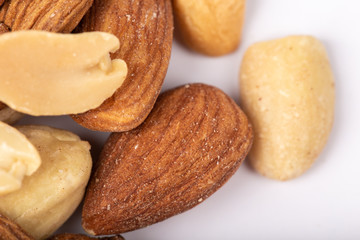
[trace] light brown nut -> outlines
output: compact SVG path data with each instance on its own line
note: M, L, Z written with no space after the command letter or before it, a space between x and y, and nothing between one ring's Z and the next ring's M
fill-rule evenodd
M28 235L23 229L15 223L10 220L4 216L0 214L0 239L3 240L33 240L33 238Z
M41 163L41 159L39 154L35 147L31 143L23 134L16 129L0 121L0 196L8 194L17 190L21 188L23 179L26 176L31 176L39 167Z
M176 28L182 41L190 48L200 53L212 56L219 56L235 51L241 40L245 11L245 0L173 0Z
M115 51L119 48L119 40L112 34L97 32L77 34L62 34L39 31L19 31L0 35L0 100L5 103L14 110L32 115L59 115L84 112L90 109L98 107L102 102L112 95L125 79L127 72L126 63L119 59L111 61L109 53Z
M82 234L74 234L64 233L66 234L61 234L53 236L54 237L49 238L49 240L97 240L95 239L102 240L124 240L124 239L121 235L110 237L93 238Z
M10 27L12 31L25 30L41 30L54 32L69 33L74 29L91 6L94 0L74 0L70 1L66 0L6 0L4 6L1 6L4 0L0 0L0 34L10 31Z
M109 32L115 35L120 39L121 45L119 50L112 55L113 59L120 58L125 60L128 66L129 73L123 85L117 90L113 96L103 103L100 107L80 115L73 116L74 120L83 126L93 130L116 132L129 130L134 128L141 124L150 112L160 92L161 87L166 74L171 52L173 29L173 23L171 5L171 0L95 0L93 6L82 22L80 27L81 31L102 31Z
M43 126L19 126L18 128L35 146L39 152L42 160L40 168L31 176L24 179L21 189L0 197L0 212L17 223L26 231L36 239L42 239L51 235L58 227L62 225L78 206L82 199L90 175L92 162L89 150L90 146L87 142L81 141L79 137L67 131L52 128Z
M137 128L128 132L112 134L106 143L89 184L85 199L82 216L82 225L87 232L94 235L109 234L117 234L147 226L188 210L205 200L228 180L239 167L249 150L252 142L252 129L245 115L232 99L217 88L201 84L193 84L184 86L168 91L160 96L148 118Z
M333 76L324 46L315 38L308 36L292 36L284 38L265 42L255 43L246 52L241 66L240 81L241 104L254 126L255 138L253 147L249 155L250 161L254 168L263 175L274 179L283 180L294 178L302 174L310 167L322 150L326 143L333 123L335 94Z
M94 0L16 0L6 0L0 10L0 22L3 22L10 27L12 31L25 30L41 30L54 32L69 33L74 29L91 6L93 1Z

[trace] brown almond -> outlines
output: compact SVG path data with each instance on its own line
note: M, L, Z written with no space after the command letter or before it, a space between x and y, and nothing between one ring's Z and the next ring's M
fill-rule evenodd
M93 1L94 0L16 0L6 0L0 10L0 22L3 22L10 27L12 31L25 30L41 30L54 32L69 33L74 29L91 6Z
M0 214L0 239L5 240L33 240L33 238L28 235L22 228L15 223L10 220L4 216Z
M121 236L120 235L111 237L95 238L89 237L85 235L81 234L73 234L66 233L62 234L56 235L48 239L51 240L94 240L98 239L99 240L123 240L125 239Z
M4 2L6 0L0 0L0 7Z
M246 116L234 101L219 89L202 84L194 84L184 86L165 92L160 96L148 118L139 127L128 132L111 134L105 145L90 182L86 195L82 215L82 225L87 232L95 235L108 234L117 234L141 228L163 220L192 208L206 199L219 188L235 173L250 149L253 137L252 129Z
M170 0L95 0L93 6L85 17L80 26L80 31L103 31L111 33L118 37L121 43L120 49L112 55L113 59L119 58L125 60L128 66L128 76L124 83L115 93L112 97L107 100L99 107L82 114L73 116L73 119L84 127L94 130L116 132L131 130L141 124L151 111L160 92L167 70L171 51L173 31L173 20Z
M0 34L2 34L8 32L9 32L9 30L8 25L7 27L4 23L0 22ZM0 108L1 110L1 106L0 104Z

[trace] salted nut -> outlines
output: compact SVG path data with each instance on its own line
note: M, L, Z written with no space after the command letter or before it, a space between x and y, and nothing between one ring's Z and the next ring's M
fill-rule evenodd
M43 126L17 126L17 129L26 136L39 152L42 161L41 165L37 171L29 177L25 177L21 189L0 197L0 212L7 217L15 222L36 239L43 239L49 236L61 226L75 210L81 201L90 175L92 163L89 143L81 140L78 136L70 132Z
M253 44L246 52L242 63L240 77L240 86L241 104L254 126L255 134L254 145L249 154L250 163L259 173L270 178L281 180L285 180L297 177L309 169L324 147L330 133L334 117L334 110L335 94L334 79L325 48L321 42L312 36L290 36L288 37Z
M219 56L230 53L237 49L242 36L242 29L244 21L246 0L240 0L173 0L175 21L176 25L175 29L183 42L190 48L200 53L212 56Z
M121 86L127 74L127 67L125 62L119 59L110 60L109 52L115 52L119 47L119 40L112 34L96 32L77 34L60 34L41 31L20 31L0 35L0 100L16 111L33 115L58 115L80 113L96 107L113 94L116 89Z
M17 190L22 186L23 177L32 175L39 167L41 163L40 155L36 149L28 139L20 132L16 129L0 121L0 196L4 195Z

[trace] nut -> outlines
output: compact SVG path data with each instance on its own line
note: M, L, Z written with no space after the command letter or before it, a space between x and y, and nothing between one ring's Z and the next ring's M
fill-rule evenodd
M254 145L249 155L250 162L256 170L265 176L280 180L285 180L297 177L303 173L310 167L322 150L325 145L332 127L334 112L334 79L324 46L315 38L308 36L291 36L285 38L253 44L246 52L241 66L240 81L241 104L253 124L255 133Z
M120 58L125 60L128 66L129 72L124 84L116 91L114 95L103 103L100 107L79 115L73 116L73 119L84 127L94 130L114 132L125 131L135 128L143 122L150 112L160 92L161 87L166 74L171 52L173 25L171 1L167 0L136 0L132 1L124 0L95 0L93 6L85 17L80 27L80 31L102 31L109 32L115 35L120 39L121 45L120 49L112 55L113 59Z
M24 176L31 176L39 167L41 163L40 155L36 149L26 137L16 129L0 121L0 157L1 155L0 164L0 196L13 192L21 188L22 183Z
M0 9L0 22L3 22L10 27L12 31L25 30L41 30L54 32L71 33L91 6L93 1L94 0L15 0L7 0Z
M111 34L98 32L78 34L61 34L38 31L19 31L0 35L0 67L0 100L15 110L32 115L58 115L85 112L90 109L98 107L103 101L112 95L125 79L127 72L127 68L125 62L119 59L111 61L108 52L117 50L119 46L119 40Z
M181 87L162 94L159 98L148 118L137 128L128 132L111 134L106 143L89 184L86 194L82 215L82 226L88 233L96 235L106 234L117 234L147 226L188 210L205 200L228 180L238 168L249 150L252 142L252 129L245 115L232 99L216 88L201 84L194 84Z
M93 238L82 234L72 234L64 233L66 234L61 234L54 236L48 240L123 240L125 239L121 236L120 235L111 237Z
M9 32L9 30L8 25L7 27L4 23L0 22L0 34L4 33Z
M80 140L79 137L69 132L48 127L42 126L19 126L18 128L30 141L36 147L40 154L42 161L40 168L31 176L24 179L21 189L0 197L0 212L17 223L26 231L36 239L42 239L52 234L58 227L62 225L73 212L81 201L90 175L92 162L89 149L91 148L88 143Z
M238 46L241 38L245 12L245 0L228 0L224 1L218 0L213 1L207 0L173 0L176 27L182 40L187 46L196 51L211 56L220 56L234 51Z
M10 31L11 26L12 31L23 30L41 30L55 32L70 33L74 29L91 6L94 0L71 0L73 1L63 0L58 1L52 0L7 0L3 7L1 6L4 2L4 0L0 0L0 30L0 34Z
M0 214L0 239L7 240L33 240L33 238L28 235L23 229L15 223L11 221L7 218Z

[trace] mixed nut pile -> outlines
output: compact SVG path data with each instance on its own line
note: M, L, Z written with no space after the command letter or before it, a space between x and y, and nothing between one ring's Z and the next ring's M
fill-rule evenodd
M123 239L119 234L151 225L192 208L202 202L223 185L237 170L247 155L254 170L272 179L285 180L297 177L309 168L325 145L332 126L334 111L334 81L325 48L317 39L309 36L293 36L252 45L246 52L241 65L239 80L242 111L232 99L219 89L205 84L187 84L159 94L169 65L173 34L173 13L175 17L175 28L181 41L194 51L211 56L220 56L235 51L240 43L246 0L213 1L199 0L0 0L0 239L93 239L81 234L65 234L51 236L73 213L85 196L82 212L82 227L91 235L115 235L104 239ZM24 114L39 116L70 115L80 125L95 131L112 132L104 146L100 157L93 162L90 153L90 145L71 132L44 126L11 126Z

